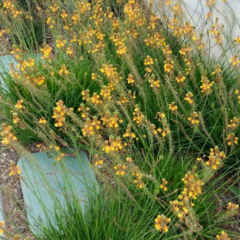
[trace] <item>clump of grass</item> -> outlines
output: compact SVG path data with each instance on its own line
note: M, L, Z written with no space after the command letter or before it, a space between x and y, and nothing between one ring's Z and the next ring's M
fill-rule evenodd
M160 17L145 8L141 1L118 1L74 2L70 10L68 1L46 1L39 11L53 41L51 45L45 41L40 47L41 61L36 61L27 54L34 48L23 43L14 46L12 51L19 65L8 74L2 76L6 88L1 88L1 106L5 124L2 128L3 143L11 145L18 140L22 142L39 141L57 152L59 161L65 156L60 147L82 148L88 150L94 166L100 166L131 194L138 204L144 209L145 196L154 203L152 215L156 218L155 228L167 239L176 239L180 237L187 239L205 238L212 240L227 223L223 217L214 223L217 198L212 191L225 175L216 178L216 172L222 168L225 162L228 170L234 175L238 166L239 110L238 57L233 55L229 64L217 63L207 54L203 38L185 18L180 2L165 1L160 9L170 13L168 18L163 12L159 11ZM222 45L221 29L215 22L211 35L220 46ZM224 182L216 191L226 189ZM90 230L86 224L86 235ZM156 208L160 215L156 217ZM217 181L209 181L214 177ZM192 159L198 159L198 164Z
M181 9L179 4L174 11L171 5L165 6L173 11L173 19L167 19L165 24L160 24L160 19L150 12L150 16L146 18L146 11L138 4L128 3L122 6L124 19L115 15L105 1L104 5L99 3L92 6L88 3L79 3L73 12L69 12L64 4L48 6L50 10L41 13L45 18L55 44L51 46L44 44L41 49L42 61L34 62L31 57L23 56L21 47L14 48L12 52L20 63L20 72L14 68L9 75L3 76L7 89L2 89L2 94L4 98L3 108L9 124L13 125L10 119L13 111L26 120L22 122L29 138L23 137L22 128L14 127L20 140L43 140L37 133L37 121L42 118L46 119L50 127L60 138L67 139L66 134L58 131L52 118L54 105L60 100L79 117L78 109L83 108L90 112L80 117L81 130L87 118L91 121L91 115L99 120L109 113L114 114L120 119L132 119L123 122L115 128L123 133L129 124L139 127L143 126L141 133L134 133L138 137L144 134L149 143L154 138L164 138L160 140L169 144L160 144L166 152L175 152L179 147L194 151L207 150L217 145L237 156L239 152L236 148L239 133L237 129L231 129L231 121L238 121L238 101L234 91L237 93L237 75L234 76L229 67L215 65L213 60L208 59L204 51L204 44L190 24L185 22L181 14L177 25L172 25ZM21 98L29 111L18 113L13 106ZM161 112L166 114L165 127L158 116ZM133 120L135 114L142 114L142 120L137 122ZM104 133L106 124L101 121L100 135ZM138 20L131 16L135 12L139 14ZM109 103L112 99L116 102L115 106ZM85 137L79 130L79 138ZM80 21L78 13L83 15ZM100 24L96 18L102 19ZM103 10L107 10L108 16Z

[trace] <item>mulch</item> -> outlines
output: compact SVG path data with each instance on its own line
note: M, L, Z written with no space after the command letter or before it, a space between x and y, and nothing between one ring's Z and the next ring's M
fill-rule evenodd
M7 148L0 143L0 189L2 193L3 199L4 211L6 226L5 232L6 234L6 239L11 239L15 234L19 234L23 237L21 239L27 238L30 240L34 239L29 229L26 216L26 212L22 193L20 184L20 180L18 176L9 176L9 169L11 161L17 163L19 156L15 150Z

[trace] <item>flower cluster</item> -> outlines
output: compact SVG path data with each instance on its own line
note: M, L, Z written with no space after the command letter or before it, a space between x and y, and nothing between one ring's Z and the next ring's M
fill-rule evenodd
M44 76L41 76L39 73L36 79L35 77L34 79L33 79L35 83L39 86L42 86L40 85L44 84L45 80L46 80Z
M50 61L52 56L52 51L53 51L52 47L48 45L44 45L42 49L41 48L40 52L42 55L42 59L45 60Z
M109 153L114 152L118 152L123 149L123 144L121 138L119 137L116 139L115 139L111 137L108 142L107 139L104 143L104 145L102 149L104 152Z
M229 202L226 209L227 209L228 213L228 215L233 216L239 214L239 205L235 204L231 202Z
M177 83L181 84L182 83L186 80L186 77L181 74L183 73L179 73L177 77L176 78Z
M172 73L174 67L173 63L174 65L174 61L169 58L167 58L167 59L164 63L164 71L167 73Z
M112 117L110 114L107 113L102 115L104 116L101 117L101 120L104 126L108 127L106 128L116 129L120 126L118 125L123 122L123 120L119 118L118 114L116 111Z
M14 1L10 0L11 1L7 0L7 1L6 0L2 1L3 3L3 9L8 12L10 16L13 16L13 18L17 18L17 17L22 15L23 13L22 11L18 9L16 5L15 6Z
M13 123L17 126L20 121L20 119L17 112L14 112L12 113L13 117Z
M135 105L135 107L133 115L133 121L137 123L138 126L141 126L143 122L144 118L144 116L142 112L141 113L140 109L138 105Z
M203 76L201 80L202 84L200 87L201 88L201 92L206 96L210 95L212 91L212 87L214 83L215 82L210 82L208 78Z
M160 189L161 189L166 192L168 190L168 186L167 188L168 181L164 178L163 177L162 182L160 185Z
M15 134L12 133L12 126L8 125L4 123L2 125L2 129L1 136L3 136L2 144L3 143L5 145L9 145L16 141L17 141L17 137L13 135Z
M232 146L233 146L235 145L233 144L238 145L238 137L235 136L235 133L232 133L228 134L228 135L226 139L227 143L227 145Z
M62 151L61 153L61 148L59 146L55 145L51 145L50 144L49 149L51 149L55 150L57 154L56 159L58 161L60 161L65 155Z
M100 70L101 73L106 77L109 82L109 87L112 92L115 88L116 84L120 82L122 78L119 75L117 71L117 68L112 65L110 65L104 64Z
M239 63L240 62L237 55L235 55L230 59L230 63L231 62L233 66L237 66Z
M233 117L235 118L231 119L229 125L228 123L228 128L231 130L236 130L237 129L239 125L239 120L240 122L239 118Z
M100 154L95 154L94 157L94 165L97 166L102 165L103 164L103 160L102 159L99 155Z
M196 199L198 195L200 195L202 192L202 187L204 183L200 180L199 179L197 174L196 173L188 172L188 174L187 172L182 180L184 183L184 188L182 193L179 197L179 199L183 199L186 198L190 200L192 199Z
M202 186L204 185L203 181L199 179L198 175L192 171L187 172L182 180L184 183L184 187L182 193L178 196L178 200L170 201L171 209L171 210L179 219L181 223L184 219L186 224L187 226L188 224L188 220L187 219L190 213L190 208L191 210L194 205L193 200L195 200L199 194L200 195L202 192Z
M144 65L146 66L145 71L150 73L151 71L152 73L152 67L154 63L154 61L150 56L146 56L145 60L144 61Z
M95 115L92 120L92 121L88 118L86 119L85 124L82 130L83 136L90 136L95 134L95 132L101 128L101 123L97 118Z
M214 170L220 169L223 164L223 160L227 157L226 156L224 152L219 150L217 146L215 148L211 148L210 151L210 155L207 162L206 161L206 165Z
M193 94L190 92L188 92L185 97L184 100L186 100L189 104L193 104L194 102L193 98L192 100Z
M136 137L135 133L131 131L131 125L128 125L126 131L123 135L124 138L132 138L132 139L136 138Z
M62 127L64 125L66 118L65 118L68 111L62 100L59 100L57 103L57 108L56 106L53 110L53 114L52 118L55 119L56 123L53 125L56 127Z
M171 102L173 103L169 104L169 110L171 110L173 112L177 112L178 108L178 106L174 103L176 102Z
M223 40L223 36L221 34L221 28L218 23L218 19L217 18L215 22L212 26L211 30L209 32L214 39L216 43L221 44ZM213 2L213 0L209 1L206 2ZM214 1L215 3L215 0Z
M5 223L6 222L2 221L0 223L0 234L4 234Z
M38 122L41 124L46 124L47 122L47 120L43 117L41 117Z
M13 161L11 161L9 171L9 176L20 175L22 173L20 167L16 165Z
M146 46L152 47L154 49L158 49L164 47L166 44L166 39L158 32L149 37L145 39L145 42Z
M126 174L126 170L128 167L124 164L119 164L121 163L117 164L118 165L114 166L114 170L116 171L116 175L118 175L122 176Z
M218 240L232 240L227 236L229 235L225 232L223 231L222 230L221 235L217 235L216 238Z
M155 89L159 89L160 87L160 81L155 79L155 77L156 76L152 75L149 81L150 85L151 88Z
M16 109L20 110L24 108L23 104L23 100L18 100L15 106Z
M169 228L168 224L171 222L171 219L166 217L165 215L158 215L156 219L155 217L155 228L162 233L164 233L168 232Z
M194 111L188 119L189 122L193 125L198 125L199 123L198 117L198 113Z

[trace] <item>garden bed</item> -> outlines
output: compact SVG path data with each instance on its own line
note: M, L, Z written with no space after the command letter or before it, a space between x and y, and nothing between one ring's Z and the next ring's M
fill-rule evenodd
M35 8L24 6L20 11L15 4L3 4L0 14L5 25L12 29L3 29L4 35L9 35L13 44L11 51L19 64L17 68L12 66L10 72L2 76L5 88L1 88L1 110L4 121L2 125L2 143L17 150L20 155L28 159L32 150L37 150L34 145L41 143L54 158L57 164L64 166L66 159L66 153L63 148L78 152L80 148L86 151L101 185L98 196L91 196L86 211L82 209L79 199L72 193L71 184L67 184L63 193L67 203L67 208L57 204L54 213L55 221L45 212L49 225L40 227L42 237L34 235L36 239L46 238L52 240L62 239L58 232L69 240L82 239L86 240L105 239L145 239L149 240L162 239L222 239L227 238L238 239L239 235L238 223L239 217L238 194L232 194L239 185L239 155L238 140L240 136L240 87L238 81L240 61L236 53L228 62L217 62L209 56L203 39L204 33L199 34L194 27L185 18L180 4L169 1L163 1L157 17L151 9L147 12L141 1L109 0L92 2L80 2L70 9L67 1L62 2L48 1L42 3ZM209 35L219 47L223 47L222 42L223 30L218 22L213 23ZM11 178L6 177L9 172L4 165L4 174L7 182L17 184L20 173L14 157L11 167L16 170ZM38 42L35 20L40 20L42 28L41 37ZM41 53L41 61L37 61L29 54L36 50ZM213 3L207 2L208 8L212 11ZM47 36L51 36L52 44L48 44ZM240 42L233 39L231 43L234 46ZM24 210L20 206L20 212L25 216ZM28 149L29 142L35 149ZM66 170L63 174L71 174ZM26 17L31 15L37 18Z

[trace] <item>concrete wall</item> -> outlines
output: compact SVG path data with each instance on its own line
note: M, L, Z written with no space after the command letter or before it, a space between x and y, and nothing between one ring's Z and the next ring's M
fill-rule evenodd
M229 49L225 55L223 50L216 45L214 39L210 38L210 42L206 34L208 29L211 29L211 25L215 20L217 16L219 24L224 24L225 28L224 29L226 36L230 37L233 39L240 35L240 0L228 0L227 3L222 2L222 0L216 0L215 5L211 8L212 16L210 20L206 21L206 15L209 11L209 9L206 5L206 0L180 0L181 3L186 12L187 19L197 28L198 32L202 32L206 36L204 39L209 49L210 54L218 60L225 58L229 59L240 50L239 47L233 49ZM164 0L153 0L153 9L159 16L159 3L166 1ZM224 48L225 50L229 48L229 42L225 38L223 41ZM144 0L148 3L150 0ZM173 0L173 2L178 2L175 0Z

